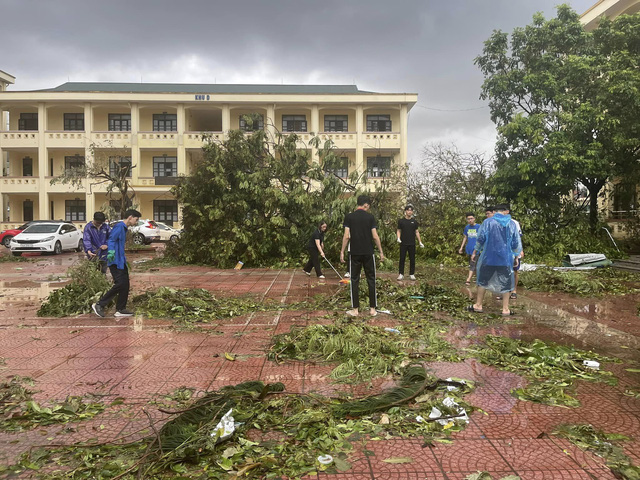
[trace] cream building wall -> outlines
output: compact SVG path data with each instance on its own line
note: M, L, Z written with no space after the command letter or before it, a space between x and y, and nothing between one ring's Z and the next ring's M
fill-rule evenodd
M37 91L7 91L5 87L15 79L0 72L0 111L5 120L0 127L0 154L6 167L0 180L0 229L17 226L25 220L25 205L33 205L33 219L69 219L71 204L84 201L83 220L75 223L84 223L106 202L105 187L85 181L80 187L50 183L53 175L58 175L65 167L65 158L77 156L92 162L92 153L108 159L110 152L131 157L134 167L131 180L143 218L160 219L162 208L175 208L170 189L176 178L162 176L154 166L154 157L176 175L188 175L202 158L202 134L208 134L218 140L224 140L229 130L239 128L241 114L261 113L268 135L283 130L283 115L304 115L307 126L306 132L300 132L299 148L311 149L312 159L318 156L308 145L313 133L334 142L339 154L348 159L348 173L367 170L367 157L392 157L394 166L407 163L408 112L417 101L417 94L363 92L355 86L327 85L307 86L285 85L229 85L68 83L52 89ZM367 115L388 115L391 123L389 131L367 131ZM347 131L325 131L324 115L341 115L347 118ZM175 131L154 130L154 114L176 115ZM130 128L125 131L110 129L109 114L130 115ZM65 130L65 113L84 115L84 130ZM25 130L20 114L37 114L37 129Z

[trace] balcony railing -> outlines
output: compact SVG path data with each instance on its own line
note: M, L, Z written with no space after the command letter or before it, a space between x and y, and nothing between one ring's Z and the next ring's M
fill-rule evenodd
M356 148L357 142L357 132L320 132L318 136L323 141L331 140L337 148L341 149L348 148Z
M4 177L0 177L0 191L3 193L30 193L39 191L39 177L14 177L12 176Z
M180 177L139 177L137 182L134 186L166 186L175 185Z
M628 220L634 218L638 216L638 210L619 210L615 211L611 211L610 214L611 212L609 219L612 220Z
M39 133L36 131L6 131L1 133L0 138L0 146L7 148L10 147L38 147Z
M400 144L401 134L398 132L365 132L363 136L364 146L366 148L373 148L377 149L382 148L389 148L396 149L400 148Z
M206 136L214 141L223 141L225 137L223 132L203 131L191 131L189 132L185 132L184 137L184 144L185 148L202 148L205 142L202 137Z
M178 138L179 136L178 132L173 131L171 132L138 132L138 143L141 148L149 147L160 148L176 148L178 145Z

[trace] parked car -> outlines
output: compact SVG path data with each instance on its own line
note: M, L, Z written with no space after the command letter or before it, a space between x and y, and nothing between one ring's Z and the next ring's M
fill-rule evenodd
M10 246L10 250L14 256L19 256L26 252L35 252L59 254L66 250L74 250L78 252L83 251L83 239L82 232L72 224L65 222L49 222L45 223L33 223L11 239Z
M160 236L160 241L167 241L176 242L180 236L181 231L174 228L161 222L155 222L159 230Z
M0 232L0 242L4 247L9 248L11 239L17 235L25 229L30 225L37 223L59 223L63 220L39 220L37 221L29 221L15 229L8 229Z
M157 225L153 220L143 220L139 220L137 225L130 227L129 230L133 236L133 242L138 245L149 244L155 241L159 241L161 237L160 234L160 230Z

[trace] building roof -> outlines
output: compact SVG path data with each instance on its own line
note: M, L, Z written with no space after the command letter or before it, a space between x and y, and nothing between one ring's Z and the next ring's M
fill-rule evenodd
M11 84L15 83L15 77L12 75L8 74L8 73L1 70L0 71L0 80L2 80L8 83L12 83Z
M42 92L79 92L124 93L198 93L221 94L370 94L375 92L362 91L358 89L356 85L289 85L247 84L187 84L165 83L121 83L99 82L68 82L54 88L35 91Z

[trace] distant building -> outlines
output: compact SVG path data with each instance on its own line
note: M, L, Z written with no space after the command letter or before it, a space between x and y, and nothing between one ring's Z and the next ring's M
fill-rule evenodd
M417 94L366 92L353 85L254 85L103 83L67 83L51 89L32 91L6 91L6 85L14 83L15 78L0 71L0 111L4 120L0 128L0 157L4 168L0 180L0 229L32 219L63 219L84 224L107 200L105 185L84 182L80 189L60 184L50 185L51 178L81 162L91 161L91 145L97 145L102 156L114 151L137 168L131 170L131 181L142 216L175 225L181 222L180 207L169 191L179 175L189 175L202 155L202 135L206 133L221 141L231 129L263 128L268 131L295 132L301 139L300 148L306 148L313 134L333 141L344 158L339 174L345 177L353 171L368 172L369 176L379 178L387 175L392 165L405 165L407 160L408 112L417 101ZM246 125L244 114L259 114L258 125Z
M600 0L581 15L581 22L585 27L585 29L590 30L597 28L600 18L604 16L613 19L624 14L632 14L640 12L640 0Z

